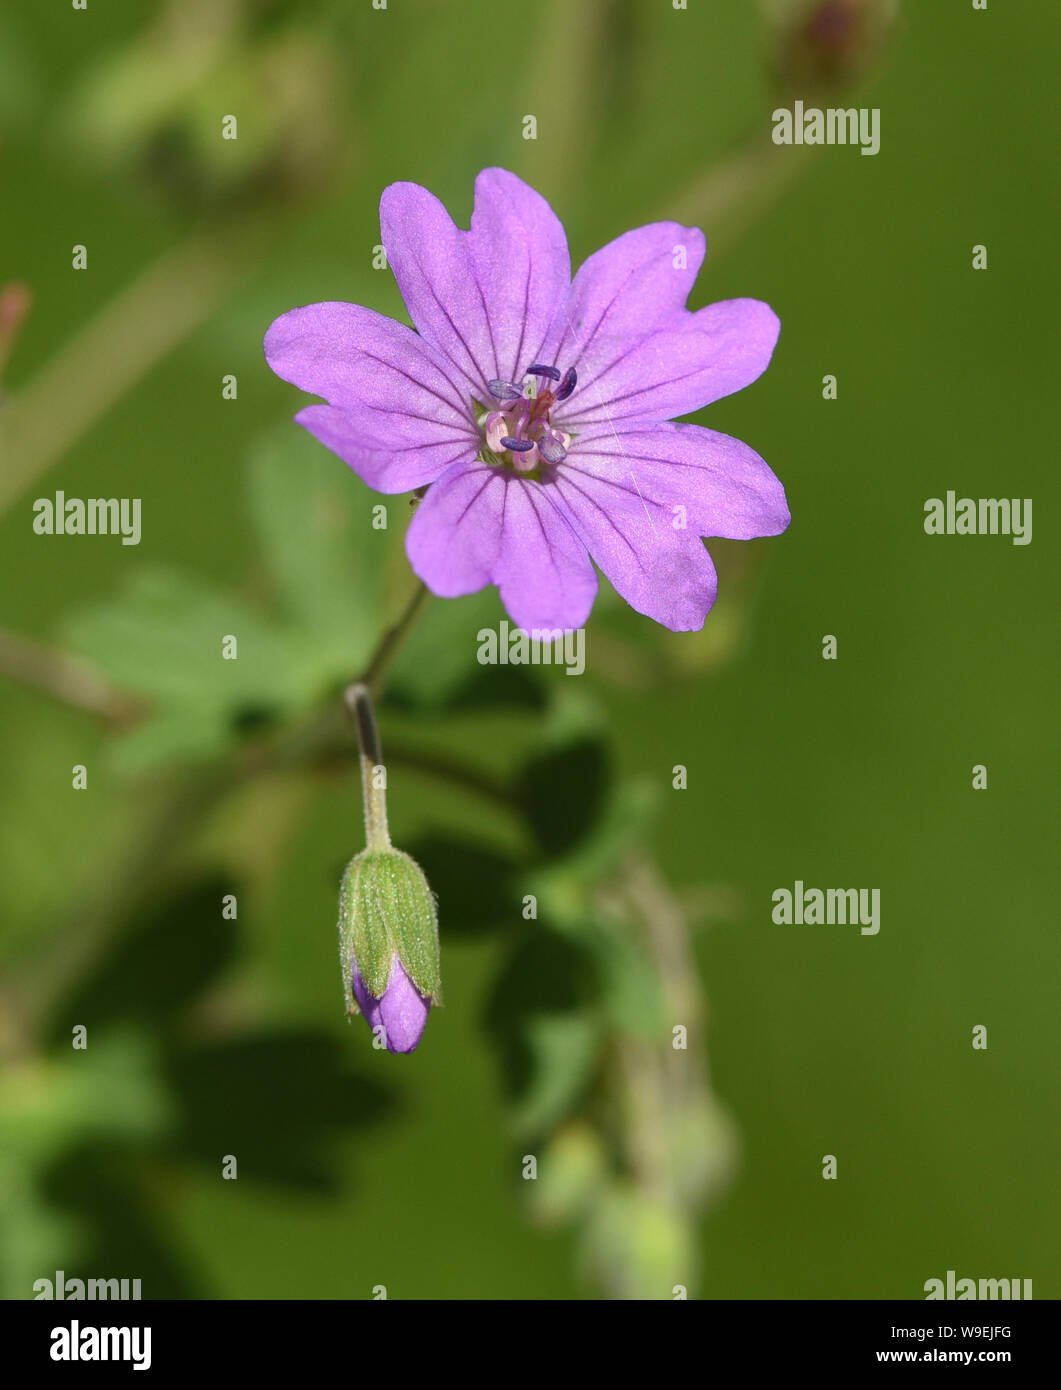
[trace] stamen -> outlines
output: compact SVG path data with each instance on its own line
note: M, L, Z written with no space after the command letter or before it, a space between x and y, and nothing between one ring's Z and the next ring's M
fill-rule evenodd
M523 393L522 386L495 378L488 383L490 393L499 401L509 400L521 397Z
M567 455L567 451L558 436L551 435L546 439L538 442L538 450L544 460L552 466L563 462Z
M561 372L555 367L543 364L532 364L527 370L528 374L547 377L549 379L555 381L560 381L561 377Z
M485 436L488 448L495 454L502 452L502 439L508 427L508 422L506 417L501 411L490 413L485 422Z
M575 368L569 368L564 375L556 392L556 401L559 402L568 398L574 390L577 382L577 374Z
M500 439L500 444L506 449L519 453L527 452L535 447L534 441L527 439L516 439L509 436L505 436Z

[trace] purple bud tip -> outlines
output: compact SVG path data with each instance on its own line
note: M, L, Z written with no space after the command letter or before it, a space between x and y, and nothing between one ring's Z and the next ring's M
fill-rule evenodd
M521 386L495 378L488 383L490 392L497 400L506 400L521 397L523 393Z
M527 452L535 447L533 440L517 439L507 436L500 438L500 443L503 448L520 453Z
M561 463L567 457L567 450L559 440L550 438L539 442L538 446L539 452L545 461L553 465Z
M561 373L556 367L543 364L535 364L531 365L528 369L528 374L542 376L554 381L560 381L561 377Z
M407 974L396 953L393 957L387 984L381 997L377 999L370 993L354 962L352 969L352 987L359 1006L373 1031L380 1027L387 1050L392 1053L409 1053L418 1046L427 1021L431 1000L423 997Z
M569 368L565 373L556 392L556 398L557 402L563 401L571 395L575 388L577 381L577 374L575 368Z

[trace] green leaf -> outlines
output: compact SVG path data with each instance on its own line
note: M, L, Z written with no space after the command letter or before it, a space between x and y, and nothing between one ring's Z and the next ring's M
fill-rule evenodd
M179 707L161 709L121 737L115 745L112 765L120 775L135 776L167 763L208 761L225 754L232 738L232 728L221 709L187 704Z
M527 1022L524 1032L531 1058L531 1078L513 1118L521 1132L538 1133L550 1129L571 1109L588 1080L597 1057L600 1034L598 1022L586 1014L568 1012L557 1014L532 1016Z
M347 466L301 428L289 423L263 438L253 451L248 470L250 512L260 538L264 560L278 600L288 617L302 630L311 633L318 646L320 664L338 676L352 677L365 663L380 629L379 603L390 531L373 528L373 506L386 506L389 527L397 524L407 506L402 498L384 500L372 493Z
M137 573L117 596L75 614L65 625L65 642L123 690L146 697L153 706L151 714L116 745L115 762L120 771L137 772L172 761L207 760L224 752L244 725L263 717L282 716L306 707L326 689L331 677L323 650L307 635L277 626L239 598L216 590L199 579L173 571L150 570Z
M120 688L162 701L206 703L232 708L245 704L288 703L305 689L304 673L292 661L292 643L283 633L239 599L217 591L199 579L173 571L147 570L137 573L119 596L77 613L65 626L69 646L92 662ZM224 659L222 650L227 637L236 637L236 659Z

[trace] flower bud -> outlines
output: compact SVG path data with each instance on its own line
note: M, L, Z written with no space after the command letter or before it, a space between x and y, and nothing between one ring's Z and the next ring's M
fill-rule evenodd
M413 1051L419 1043L432 1002L440 1005L439 948L434 897L419 866L405 853L390 847L364 850L350 862L343 877L340 893L339 933L341 958L348 1015L363 1012L369 1024L392 1053Z

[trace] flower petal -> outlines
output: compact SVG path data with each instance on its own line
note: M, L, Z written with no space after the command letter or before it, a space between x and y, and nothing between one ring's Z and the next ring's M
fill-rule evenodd
M418 1046L425 1028L431 1004L430 998L423 998L395 955L387 987L379 1002L379 1017L384 1029L384 1037L388 1051L395 1053L409 1053Z
M429 490L416 511L405 541L413 571L438 595L449 598L477 591L490 582L498 585L504 605L515 623L526 630L578 628L585 622L595 597L597 580L584 545L551 495L552 488L477 461L455 465Z
M617 434L610 426L595 426L580 436L562 471L598 481L608 493L620 490L640 494L647 504L659 507L666 525L673 529L681 520L694 535L740 539L777 535L788 527L790 516L783 486L759 454L738 439L690 423L653 425L624 425Z
M414 1050L419 1043L427 1021L431 1000L421 996L406 972L397 954L392 959L387 984L380 999L373 996L359 973L355 962L353 966L351 983L355 998L369 1026L373 1031L382 1026L386 1048L393 1053L406 1053Z
M767 304L749 298L719 302L683 316L635 342L595 339L592 357L583 360L578 386L573 396L555 411L555 419L565 428L577 431L593 424L628 419L662 421L693 412L752 383L767 368L780 330L779 320Z
M437 422L448 427L474 429L474 418L459 377L431 348L408 327L371 310L342 302L322 302L295 309L274 320L264 340L265 356L274 373L340 408L362 405Z
M544 198L513 174L498 168L487 168L478 175L475 185L475 202L469 239L476 276L484 291L501 380L516 381L537 358L537 354L571 282L569 251L563 225Z
M702 541L693 529L675 530L670 507L642 494L632 476L605 477L571 467L571 456L556 472L554 486L594 560L623 599L636 610L675 631L699 630L715 600L717 585L714 567Z
M586 366L608 352L601 344L630 345L681 314L704 258L705 240L702 231L673 222L661 222L628 231L590 256L578 270L567 297L556 316L547 343L543 345L542 360L576 368L581 379Z
M469 233L457 228L442 203L427 190L413 183L394 183L383 192L380 211L382 240L409 313L419 332L451 361L474 398L487 402L490 379L512 379L525 368L544 335L570 280L570 266L563 227L544 199L515 176L501 169L486 169L476 179L476 202Z
M478 446L478 435L441 429L437 424L428 425L416 419L374 410L367 406L341 408L318 404L303 408L294 419L352 468L368 486L381 493L402 493L432 483L457 460L473 458Z
M458 376L410 328L361 307L337 302L325 302L296 309L276 319L265 337L265 354L271 368L284 379L326 398L330 404L306 407L295 419L347 462L371 486L382 492L406 491L432 481L458 457L473 455L478 446L477 428Z

